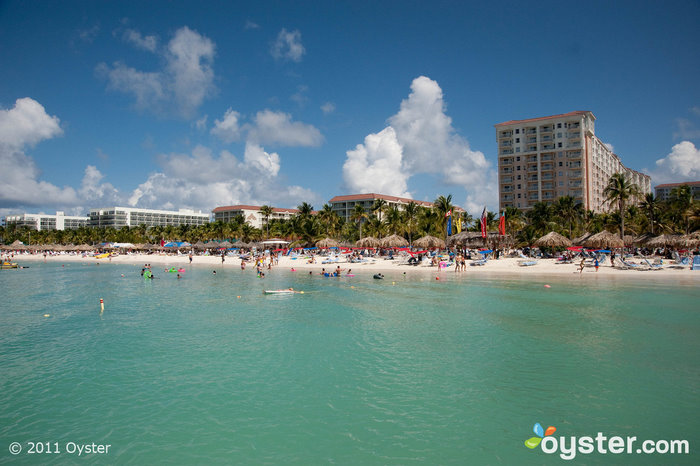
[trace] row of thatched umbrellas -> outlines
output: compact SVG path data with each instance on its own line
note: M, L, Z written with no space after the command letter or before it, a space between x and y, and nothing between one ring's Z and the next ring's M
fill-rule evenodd
M700 231L689 235L660 235L655 237L645 236L634 237L626 235L624 240L616 235L605 230L596 234L585 234L578 238L571 240L555 232L551 232L535 241L534 246L543 247L569 247L573 245L577 245L596 248L621 248L625 246L643 246L652 248L671 247L682 247L693 248L700 245Z

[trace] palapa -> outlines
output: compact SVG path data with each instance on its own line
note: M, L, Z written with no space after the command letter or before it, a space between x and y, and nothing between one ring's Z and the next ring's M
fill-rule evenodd
M380 241L380 246L384 248L399 247L408 247L408 241L404 238L395 234L388 237L384 238Z
M684 242L679 235L671 235L663 234L648 240L644 245L651 248L682 246Z
M328 237L324 239L317 242L316 241L316 246L321 249L335 247L339 247L339 242L336 240Z
M430 235L425 236L413 241L412 246L420 248L445 248L446 245L444 240Z
M624 247L624 242L619 236L612 233L604 229L602 232L592 235L584 241L584 246L588 247L597 248L620 248Z
M534 246L541 247L568 247L572 245L571 240L556 232L553 231L538 239L534 242Z
M356 244L359 247L371 248L375 248L380 246L380 241L377 239L373 237L366 237L357 241Z

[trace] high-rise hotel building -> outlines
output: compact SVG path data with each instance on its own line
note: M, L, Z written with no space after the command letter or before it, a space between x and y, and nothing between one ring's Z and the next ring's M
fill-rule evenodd
M594 129L595 116L589 111L575 111L570 113L523 120L513 120L495 125L498 145L499 205L501 210L508 206L528 210L539 201L552 202L562 196L572 196L588 210L599 212L610 210L603 193L611 174L623 172L631 182L638 185L642 194L651 192L651 180L649 176L624 166L617 155L596 136Z

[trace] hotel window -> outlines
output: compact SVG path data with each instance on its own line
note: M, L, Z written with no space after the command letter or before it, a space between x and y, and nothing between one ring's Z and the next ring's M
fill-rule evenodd
M558 123L557 126L557 128L561 128L562 127L562 123ZM561 132L560 134L559 132L560 136L558 137L561 137Z
M515 141L517 143L521 142L520 141L520 138L516 138Z
M521 198L521 194L519 192L517 196L518 198L519 200Z
M558 133L557 134L557 138L562 138L562 133L560 132Z
M558 144L558 148L561 148L562 147L562 143L560 141Z
M517 180L521 180L521 175L517 175Z
M516 157L516 161L519 162L520 161L520 157L518 157L520 156Z
M519 129L516 129L515 132L515 134L519 134Z
M521 189L521 184L518 184L517 187L517 189Z
M516 169L518 171L520 171L520 166L517 166Z
M518 153L520 152L520 147L516 147L516 148L515 152Z
M559 161L558 163L559 167L562 167L562 161Z

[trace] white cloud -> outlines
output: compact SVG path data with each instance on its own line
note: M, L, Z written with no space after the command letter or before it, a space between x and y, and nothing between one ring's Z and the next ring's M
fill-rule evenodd
M214 125L210 133L220 138L224 142L229 143L240 140L241 134L241 129L239 125L240 114L230 108L225 113L222 120L215 120Z
M139 32L132 29L127 29L123 35L123 39L136 47L147 51L154 52L156 51L158 44L158 40L157 36L153 35L146 36L142 36Z
M658 184L672 182L695 181L700 180L700 151L691 141L682 141L672 147L672 151L665 157L656 161L656 168L650 172L654 183Z
M323 113L327 115L332 113L335 111L336 107L334 103L330 102L326 102L320 107Z
M369 177L357 168L363 159L363 150L367 153L366 159L371 161L366 167L391 167L381 176L397 179L389 188L401 191L405 190L411 175L428 174L438 176L443 183L465 187L469 203L484 202L490 205L497 204L496 192L488 188L495 178L495 172L481 151L472 151L467 140L458 135L452 125L451 118L446 115L442 91L437 82L422 76L412 82L410 96L402 101L399 112L389 119L390 127L379 133L384 138L390 137L389 128L394 132L400 154L396 153L397 147L392 145L392 150L373 151L367 144L360 145L353 151L348 151L348 156L344 169L344 180L349 189L364 187L365 191L378 192L386 188L387 182L381 177Z
M50 183L39 180L40 172L33 159L24 152L27 148L31 148L40 142L61 135L60 120L55 116L48 115L42 105L30 98L17 99L14 107L8 110L0 109L0 207L10 207L26 205L55 205L63 203L74 204L77 200L76 191L69 187L60 188Z
M208 115L204 115L204 116L197 120L196 120L195 124L195 128L200 131L202 131L206 130L207 126Z
M696 139L700 138L700 129L691 121L687 119L683 118L678 118L676 121L678 126L678 130L674 134L674 139Z
M244 27L245 30L258 29L261 27L256 23L248 19L245 24Z
M604 143L603 145L611 152L614 153L614 146L612 144L608 143Z
M290 32L283 28L279 33L275 42L272 46L271 51L272 56L277 60L288 60L296 62L300 62L305 53L305 49L301 42L301 33L297 30L292 31Z
M303 85L299 85L296 93L290 96L290 100L295 102L300 106L298 107L303 107L309 100L306 94L308 91L308 86Z
M248 126L248 137L249 141L261 144L267 144L287 146L300 146L305 147L314 146L318 146L323 142L323 138L319 130L312 125L299 122L292 121L291 115L281 112L277 112L269 110L264 110L257 113L254 118L254 124Z
M398 196L411 197L407 190L407 181L410 175L402 168L403 162L402 148L397 139L395 130L390 126L378 133L366 136L363 144L358 144L354 150L347 151L347 158L343 167L343 176L346 187L352 192L363 193L373 192Z
M214 156L209 149L201 146L196 147L191 155L181 154L164 155L159 158L162 172L154 173L131 193L128 202L130 206L169 208L189 208L209 210L216 206L232 203L248 203L255 204L268 202L278 205L290 205L317 198L317 194L298 186L284 186L278 176L281 164L278 153L268 153L260 146L253 144L246 144L243 161L239 161L234 155L227 151L222 151L218 156Z
M174 112L184 117L190 117L208 96L215 92L214 80L215 76L212 66L215 53L215 45L211 40L184 26L177 31L165 50L161 53L165 64L162 69L150 72L140 71L119 62L109 65L102 63L97 66L96 71L107 78L110 88L122 92L133 95L136 99L136 104L138 108L164 114ZM141 38L145 44L150 44L149 40Z

